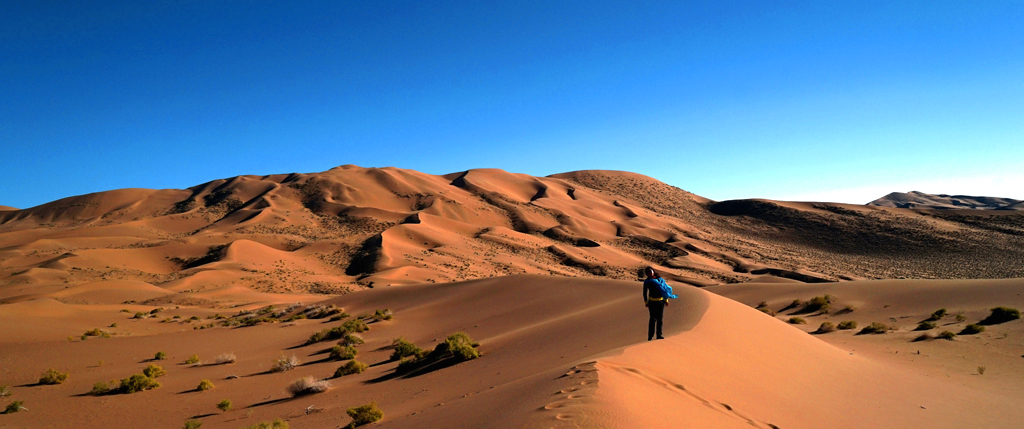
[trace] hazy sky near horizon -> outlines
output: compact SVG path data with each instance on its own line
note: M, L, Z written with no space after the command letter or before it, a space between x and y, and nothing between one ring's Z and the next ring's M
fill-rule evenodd
M119 188L183 188L234 175L322 171L338 165L393 166L440 174L475 168L497 168L539 176L581 169L612 169L639 172L711 199L760 198L864 203L895 190L1024 198L1024 1L781 2L677 1L585 1L445 2L359 1L86 1L64 2L8 1L0 3L0 167L6 181L0 188L0 205L24 208L68 196Z

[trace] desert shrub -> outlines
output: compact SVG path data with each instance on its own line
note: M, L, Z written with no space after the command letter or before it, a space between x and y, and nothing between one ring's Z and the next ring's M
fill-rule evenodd
M381 320L392 320L393 316L393 312L389 309L379 309L375 311L374 318Z
M280 419L276 419L271 422L262 422L243 428L244 429L289 429L288 423Z
M779 311L784 311L799 307L801 305L802 301L798 299L794 299L792 302L782 309Z
M458 332L451 335L443 342L439 344L435 348L431 353L432 357L445 358L453 357L461 361L474 359L479 357L479 353L475 348L479 344L474 342L468 335L462 332Z
M952 340L958 335L950 331L942 331L938 336L938 338L949 340Z
M330 358L335 359L344 360L349 359L353 359L357 355L358 351L354 347L350 346L344 346L336 345L331 349L329 354Z
M293 369L298 366L300 362L296 356L292 355L291 357L284 357L284 356L272 362L271 371L274 372L282 372L287 371Z
M211 380L205 379L203 379L198 385L196 389L196 390L200 391L204 391L209 390L215 387Z
M827 294L822 296L816 296L805 303L803 311L810 313L814 312L827 313L834 298L830 295Z
M856 329L858 325L856 321L842 321L838 324L837 328L840 330L849 330Z
M384 415L383 411L377 406L376 402L371 402L371 403L361 406L348 409L347 413L353 420L347 427L352 428L381 420Z
M971 335L980 333L984 331L985 327L981 325L977 324L969 324L958 334L965 335Z
M928 321L937 321L944 317L947 313L947 310L944 308L940 308L931 314L928 319L925 320Z
M357 334L346 334L344 338L338 342L338 345L347 346L353 346L357 345L364 344L363 338Z
M831 322L822 322L818 329L814 332L819 334L824 333L834 332L836 329L835 325Z
M41 376L38 381L39 384L49 385L60 384L66 381L69 375L67 372L61 372L51 368L45 371Z
M986 369L986 367L984 366L978 366L977 369L979 375L983 375L985 373Z
M343 323L342 328L348 333L361 333L370 329L364 320L355 319Z
M158 351L154 356L154 360L162 360L166 359L166 353L162 351Z
M840 310L836 313L843 314L850 313L856 310L856 307L852 305L846 305Z
M96 382L93 386L89 394L100 396L98 395L103 395L111 392L112 389L109 383L103 382Z
M287 387L287 391L293 396L297 396L325 392L332 386L327 380L318 380L310 375L296 380Z
M965 315L964 317L962 310L961 312L958 312L955 316L955 320L958 322L964 322L966 319Z
M23 406L24 401L14 401L8 404L3 413L4 414L11 414L20 411L25 408Z
M757 307L756 309L770 316L775 316L777 313L775 311L768 307Z
M157 378L166 374L166 372L163 368L159 366L151 363L148 367L143 370L143 374L148 377L153 378Z
M196 364L200 362L199 356L195 354L193 354L184 362L187 364Z
M863 328L858 334L883 334L890 330L890 327L884 324L876 322L872 322L869 326Z
M11 391L8 385L3 385L1 386L0 387L0 398L6 397L11 395Z
M215 358L214 363L217 364L228 364L235 363L237 359L235 353L223 353Z
M184 429L198 429L202 426L202 422L198 420L187 420L184 425Z
M142 312L136 312L132 318L133 319L143 319L148 317L148 313Z
M97 328L94 328L94 329L87 331L83 334L83 337L95 336L99 337L108 338L110 337L110 334Z
M420 357L425 355L425 351L421 349L412 343L407 341L403 338L400 337L393 340L391 347L392 347L393 351L390 357L391 360L399 360L406 357L413 356Z
M154 379L142 374L134 374L128 378L121 380L118 390L123 393L133 393L160 387L160 383Z
M367 364L354 359L343 365L336 370L333 377L339 377L354 374L358 374L362 372L367 368Z
M800 317L790 317L787 322L791 324L807 324L806 320Z
M923 333L914 339L913 342L917 342L929 340L933 338L931 334L927 333Z
M920 331L924 331L928 330L935 329L937 325L933 322L927 321L923 321L925 322L920 322L915 329L915 330Z
M991 325L1003 323L1018 319L1021 317L1020 312L1018 309L1006 307L995 307L991 309L991 314L979 323L982 325Z
M228 399L224 399L217 404L217 408L224 412L225 412L229 411L232 407L232 401Z

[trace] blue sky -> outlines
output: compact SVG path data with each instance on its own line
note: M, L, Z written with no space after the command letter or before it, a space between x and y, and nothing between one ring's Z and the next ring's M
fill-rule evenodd
M594 1L526 2L272 1L62 2L10 1L0 3L0 171L7 181L0 189L0 204L23 208L68 196L119 188L182 188L234 175L322 171L338 165L393 166L440 174L488 166L537 176L582 169L612 169L639 172L712 199L763 198L864 203L894 190L1024 197L1024 2L852 2Z

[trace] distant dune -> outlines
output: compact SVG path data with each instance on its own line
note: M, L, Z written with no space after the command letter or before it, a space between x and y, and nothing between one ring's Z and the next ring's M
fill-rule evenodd
M281 417L294 427L333 428L348 424L347 408L375 401L386 415L375 427L784 427L1017 427L1022 417L1024 320L986 324L983 333L966 332L998 306L1024 308L1024 211L914 208L748 199L716 202L636 173L592 170L537 177L487 168L434 176L410 170L345 166L319 173L232 177L180 190L123 189L66 198L26 209L0 210L0 382L29 410L0 416L0 427L112 427L140 421L139 427L180 427L191 418L209 427L243 427ZM646 266L656 266L681 296L666 309L666 340L646 342L647 313L640 296L639 271ZM476 341L480 358L462 362L437 355L409 372L399 371L391 342L400 337L430 351L460 330ZM334 374L347 361L330 355L340 337L318 342L312 333L367 322L355 359L369 365L362 374ZM89 394L92 389L140 372L150 363L164 367L159 389L129 394ZM292 398L284 388L305 375L332 384L326 392ZM823 323L886 324L882 334L857 336L858 329L813 334ZM47 368L69 372L68 381L57 386L36 383ZM270 372L271 362L294 355L301 363L287 372ZM917 325L940 307L949 310L928 329ZM807 302L827 297L830 307L810 311ZM234 402L234 412L214 408L224 398ZM211 392L196 389L203 378L216 385ZM942 331L961 334L949 340L934 338ZM185 363L195 353L200 363Z
M936 194L930 194L914 191L908 193L894 192L868 203L868 205L887 207L909 208L916 209L969 209L992 210L1023 210L1022 201L1007 198Z
M19 210L19 209L12 207L0 205L0 211L4 211Z

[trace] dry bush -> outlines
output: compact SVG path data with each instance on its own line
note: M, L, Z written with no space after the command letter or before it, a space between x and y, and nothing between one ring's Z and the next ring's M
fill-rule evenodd
M39 384L49 385L60 384L66 381L69 375L67 372L61 372L51 368L45 371L41 376L38 381Z
M189 357L185 362L187 364L197 364L201 361L198 355L194 354Z
M298 366L300 362L296 356L292 355L291 357L285 357L283 356L272 363L271 370L273 372L282 372L287 371L293 369Z
M836 329L835 325L831 322L826 322L821 323L820 327L813 333L821 334L825 333L834 332Z
M931 334L927 333L923 333L914 339L913 342L917 342L929 340L933 338Z
M365 342L362 337L357 334L346 334L344 338L338 342L338 345L345 346L353 346L363 344Z
M928 321L937 321L944 317L947 313L947 310L944 308L940 308L931 314L928 319L925 320Z
M808 301L804 305L803 312L812 313L816 312L821 313L827 313L834 299L835 298L827 294L822 296L817 296Z
M133 393L160 387L160 383L155 380L143 374L134 374L128 378L121 380L118 390L123 393Z
M242 429L289 429L289 426L287 422L278 418L271 422L262 422L252 425L248 426Z
M986 368L985 366L978 366L977 369L979 375L984 375Z
M924 331L934 329L938 326L933 322L927 321L923 321L925 322L920 322L915 329L915 330L920 331Z
M12 403L8 404L2 414L10 414L18 412L27 409L23 405L24 401L13 401Z
M297 396L324 392L328 390L331 386L330 382L326 380L319 380L311 376L307 376L296 380L287 387L287 391L293 396Z
M856 329L858 325L856 321L842 321L838 324L837 328L840 330L849 330Z
M958 335L950 331L942 331L938 336L938 338L949 340L952 340Z
M236 362L238 357L233 353L223 353L215 358L214 363L219 365L222 364L231 364Z
M888 325L876 322L872 322L869 326L863 328L858 334L883 334L887 332L891 329Z
M991 314L985 319L978 323L982 325L991 325L1003 323L1022 318L1018 309L1006 307L996 307L991 309Z
M958 334L965 335L971 335L980 333L985 331L985 327L978 324L969 324Z
M806 320L800 317L790 317L787 322L791 324L807 324Z

